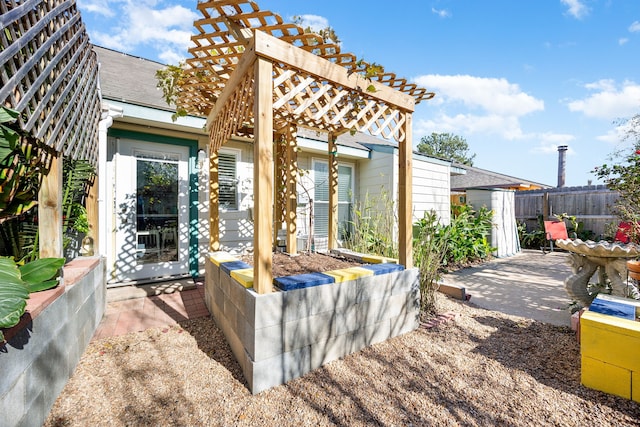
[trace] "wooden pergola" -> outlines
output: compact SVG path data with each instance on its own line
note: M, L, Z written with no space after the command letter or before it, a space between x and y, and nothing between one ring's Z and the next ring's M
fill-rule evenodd
M417 102L431 98L435 95L388 72L366 77L369 64L357 60L354 55L341 52L338 45L327 42L317 34L306 32L294 23L284 23L280 16L259 9L255 2L238 0L216 0L197 4L204 17L194 23L199 34L191 37L196 46L189 50L193 57L187 61L186 79L181 88L179 104L191 113L208 116L207 128L210 138L210 251L220 250L219 224L217 152L233 135L251 137L254 142L254 289L259 293L269 293L272 288L272 249L277 230L286 225L288 253L296 253L296 184L297 180L296 129L301 126L328 133L329 181L329 248L335 248L337 240L338 170L336 139L342 132L357 131L395 139L399 147L399 199L398 203L400 263L412 268L412 113Z

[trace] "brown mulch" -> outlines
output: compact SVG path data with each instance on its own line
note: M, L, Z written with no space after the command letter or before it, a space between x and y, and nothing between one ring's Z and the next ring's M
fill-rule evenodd
M273 253L273 277L279 277L316 272L323 272L357 266L362 264L343 257L318 253L300 253L294 256L284 253ZM244 255L241 260L251 265L253 264L253 255Z
M370 347L324 366L302 377L254 396L247 389L241 370L221 332L210 318L190 320L173 327L151 329L143 332L95 341L90 344L74 374L54 405L44 426L85 426L89 425L132 426L160 425L165 426L368 426L372 425L397 426L537 426L640 426L640 404L583 387L580 383L580 348L570 328L554 326L483 309L437 294L438 312L444 314L415 331Z

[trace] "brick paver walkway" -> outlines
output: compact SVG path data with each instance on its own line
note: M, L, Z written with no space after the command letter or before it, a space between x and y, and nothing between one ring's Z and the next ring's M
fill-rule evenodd
M180 292L113 302L108 303L104 316L92 339L97 339L129 333L142 331L151 328L172 325L184 320L208 316L209 313L204 302L204 287L202 283L197 283L196 288Z

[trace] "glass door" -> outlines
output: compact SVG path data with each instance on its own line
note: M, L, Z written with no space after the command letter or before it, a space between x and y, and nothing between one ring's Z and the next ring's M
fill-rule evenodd
M116 223L115 256L116 277L118 281L127 281L183 275L188 274L188 147L129 141L120 141L119 156L116 166Z

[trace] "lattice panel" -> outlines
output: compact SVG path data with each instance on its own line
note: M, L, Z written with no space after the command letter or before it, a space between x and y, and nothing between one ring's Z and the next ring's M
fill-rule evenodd
M341 52L339 45L326 41L317 34L305 33L303 28L293 23L284 22L279 15L259 8L256 2L247 0L213 0L199 3L197 7L204 17L194 23L197 34L192 37L194 46L189 51L193 57L187 60L186 83L182 88L179 102L186 110L194 114L208 115L239 61L252 34L252 29L256 29L278 38L304 50L311 52L356 73L364 72L370 64L358 60L353 54ZM386 72L373 77L374 80L414 97L416 103L434 97L433 93L391 73Z
M27 0L23 1L8 0L0 2L0 94L0 103L24 114L26 119L20 119L22 128L31 132L50 147L75 159L86 159L96 166L98 155L98 125L101 113L98 86L98 68L97 61L74 1L54 0Z
M254 74L253 67L250 68L242 80L237 86L233 94L229 97L211 125L209 130L210 134L210 150L216 153L225 142L233 135L251 134L251 122L253 114L253 109L254 95L253 91L254 81Z
M344 129L351 129L362 132L366 132L376 136L380 135L388 139L393 138L399 141L404 141L404 135L403 126L406 121L397 108L375 99L365 91L356 91L319 80L314 76L277 65L274 69L274 110L278 112L276 116L276 122L293 122L311 127L320 128L338 133Z

